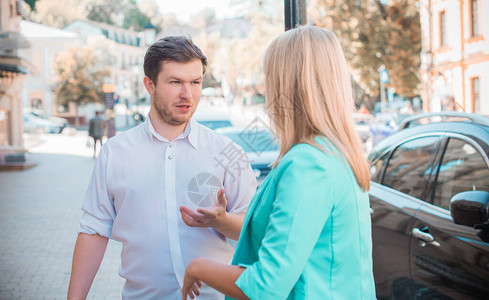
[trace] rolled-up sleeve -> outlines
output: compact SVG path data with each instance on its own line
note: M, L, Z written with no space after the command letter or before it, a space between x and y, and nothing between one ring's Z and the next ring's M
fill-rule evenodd
M236 285L251 299L286 299L302 273L332 210L333 204L333 196L325 167L321 165L315 164L315 160L302 153L298 153L293 158L281 162L283 170L278 181L276 194L265 235L258 253L258 261L249 266L242 265L247 268L236 281Z
M224 183L225 195L228 200L227 211L233 213L245 213L256 191L257 185L256 177L244 151L241 147L234 143L233 145L240 153L239 160L234 165L229 167L226 171Z
M88 188L85 195L84 203L82 209L84 213L79 223L78 229L78 233L97 234L109 238L112 236L112 225L116 215L113 202L107 190L106 180L107 172L107 162L108 156L106 144L100 152L96 162Z

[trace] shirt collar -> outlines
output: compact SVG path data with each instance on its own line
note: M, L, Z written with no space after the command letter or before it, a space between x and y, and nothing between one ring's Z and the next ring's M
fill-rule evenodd
M198 140L199 127L193 119L190 119L185 128L184 132L183 132L174 140L184 139L186 138L192 146L194 148L197 150ZM158 134L155 130L150 119L149 113L144 123L144 127L149 136L151 141L153 142L155 138L161 141L169 143L169 141L165 138Z

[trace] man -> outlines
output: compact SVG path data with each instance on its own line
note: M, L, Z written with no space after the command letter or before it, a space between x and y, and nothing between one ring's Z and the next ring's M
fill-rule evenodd
M94 159L96 156L96 146L98 140L101 148L103 144L102 139L103 135L104 137L105 126L105 122L103 118L101 116L101 112L97 110L96 115L96 116L89 121L89 136L92 137L93 141L94 152L93 155Z
M181 299L181 288L186 265L196 257L206 257L229 263L234 251L226 241L226 237L237 239L232 233L237 228L241 228L245 212L256 189L256 180L243 151L225 137L191 120L201 95L202 81L207 61L201 50L186 37L166 37L158 41L149 48L144 59L144 84L151 97L151 110L144 123L107 141L99 154L87 192L73 257L72 273L68 295L69 299L85 298L101 262L109 238L122 242L121 265L119 274L126 279L122 294L122 299ZM222 295L207 287L202 290L202 299L223 299ZM217 201L217 191L224 189L229 203Z

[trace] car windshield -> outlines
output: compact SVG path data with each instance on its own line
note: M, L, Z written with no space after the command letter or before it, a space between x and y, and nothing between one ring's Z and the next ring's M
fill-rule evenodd
M242 147L245 152L255 152L274 151L278 151L278 143L269 132L264 130L258 131L244 131L225 133L224 134L236 143Z

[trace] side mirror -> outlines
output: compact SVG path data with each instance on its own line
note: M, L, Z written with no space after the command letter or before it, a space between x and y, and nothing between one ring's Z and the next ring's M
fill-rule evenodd
M472 227L477 224L481 224L488 221L488 213L489 193L484 191L468 191L459 193L452 197L450 203L450 212L453 220L455 224L466 225Z

